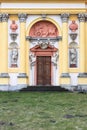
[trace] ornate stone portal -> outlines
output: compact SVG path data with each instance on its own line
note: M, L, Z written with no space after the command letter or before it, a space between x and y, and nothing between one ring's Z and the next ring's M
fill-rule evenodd
M56 85L53 80L55 77L54 78L55 73L59 70L57 70L58 62L59 55L58 50L55 45L55 43L59 41L62 38L59 35L59 34L58 30L54 24L48 21L41 20L43 21L40 21L34 24L31 28L29 34L29 36L27 36L27 41L28 39L31 43L31 45L34 41L36 43L31 49L30 47L29 59L31 68L33 72L31 72L31 75L35 75L34 76L32 80L33 80L33 85L37 85L38 83L38 77L36 76L39 76L39 72L42 73L44 74L41 76L45 78L48 74L48 77L52 76L51 77L50 81L50 85ZM47 75L45 75L48 70L50 69L44 69L48 65L45 65L46 62L43 61L47 59L47 58L51 61L48 63L47 64L51 65L47 68L51 68L51 69ZM42 67L42 71L44 72L40 72L41 71L37 69L40 69L38 61L38 57L40 57L40 63L43 65L41 65ZM44 62L44 63L45 67L44 67L42 62ZM55 68L55 72L54 73L53 68ZM44 84L46 84L42 81L43 82L42 85ZM51 59L51 60L49 59L50 57ZM39 79L41 80L43 79ZM50 73L50 76L49 75Z

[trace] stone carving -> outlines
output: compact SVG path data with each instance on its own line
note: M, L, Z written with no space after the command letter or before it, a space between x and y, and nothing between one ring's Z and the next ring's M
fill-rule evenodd
M2 22L2 14L0 14L0 22Z
M69 54L70 58L70 67L77 67L77 52L75 48L71 48L70 51L70 56Z
M41 49L46 49L48 47L49 43L48 41L39 41L38 44L40 45Z
M61 14L62 23L63 22L68 22L69 17L69 13L65 13Z
M87 23L87 13L85 13L85 20Z
M18 49L17 48L13 48L11 52L11 67L17 67L18 55Z
M18 13L19 21L22 22L26 22L27 16L27 14L23 13L19 14Z
M76 20L72 20L72 23L69 25L69 29L73 32L75 32L78 28L78 24L74 21Z
M42 21L35 23L31 28L29 34L29 36L34 37L57 37L58 35L58 31L55 25L52 23L48 21Z
M29 59L31 67L33 66L36 61L36 55L35 57L34 53L30 52L29 57Z
M74 41L77 37L77 33L70 33L70 38Z
M78 47L78 43L73 41L69 43L69 47L72 48L77 48Z
M11 33L10 36L11 36L11 40L15 41L17 38L18 34L16 33Z
M2 15L2 22L7 22L9 17L9 15L4 13Z
M78 13L78 18L80 22L84 22L85 20L85 14L84 13L80 13L79 15Z
M15 21L16 20L12 20L12 24L11 22L10 29L13 31L11 32L16 32L17 28L18 30L18 26Z
M59 53L57 52L55 53L54 53L51 59L52 63L56 66L57 69L57 62L59 57Z

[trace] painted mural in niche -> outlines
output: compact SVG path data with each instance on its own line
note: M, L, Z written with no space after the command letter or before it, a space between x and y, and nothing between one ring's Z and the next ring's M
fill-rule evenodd
M10 26L10 30L11 28L12 32L16 32L17 28L18 30L18 25L17 25L15 20L12 20L12 22Z
M69 25L69 29L73 32L74 32L78 29L78 25L75 20L72 20L71 24Z
M29 36L34 37L57 37L59 33L57 27L52 23L48 21L40 21L36 23L31 27L29 34Z

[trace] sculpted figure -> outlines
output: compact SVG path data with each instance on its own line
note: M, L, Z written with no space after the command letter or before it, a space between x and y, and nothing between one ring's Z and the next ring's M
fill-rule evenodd
M76 67L77 61L77 52L75 48L71 48L73 49L70 49L70 66L72 67ZM75 66L72 66L73 65Z
M10 26L10 30L11 28L12 32L14 32L18 29L18 25L16 24L15 20L12 20L12 24Z
M11 52L11 67L17 67L18 55L18 49L17 48L13 48Z
M29 55L29 58L31 66L33 65L33 62L34 64L36 60L36 56L31 52Z
M58 52L54 53L51 59L52 63L57 67L57 63L59 56Z

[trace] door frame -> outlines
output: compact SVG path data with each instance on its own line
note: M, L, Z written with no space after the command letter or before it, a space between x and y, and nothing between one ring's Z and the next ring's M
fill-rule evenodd
M34 73L35 74L34 77L34 82L36 86L37 84L37 56L50 56L52 59L53 54L57 52L59 50L57 48L50 45L45 49L40 49L42 48L38 45L37 45L30 49L31 53L32 51L36 57L36 61ZM51 61L51 86L53 83L53 79L52 81L53 77L52 79L53 75L53 71L52 66L53 66Z
M52 63L50 59L50 69L51 69L50 76L51 76L51 79L50 79L50 85L49 86L51 86L52 85ZM36 85L39 85L37 84L37 79L38 77L37 77L37 74L38 72L37 72L37 64L39 64L37 63L37 57L39 57L39 56L36 57ZM40 55L40 57L44 57ZM48 57L48 56L45 56L45 57ZM51 58L51 56L49 56ZM43 86L45 86L44 84Z

